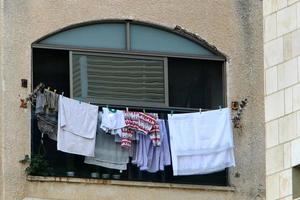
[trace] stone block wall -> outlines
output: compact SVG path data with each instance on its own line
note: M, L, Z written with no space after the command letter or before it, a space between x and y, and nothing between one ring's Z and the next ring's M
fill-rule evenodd
M298 170L297 166L300 165L300 0L264 0L264 49L265 83L265 109L266 133L266 200L288 200L297 198L296 180L299 180Z

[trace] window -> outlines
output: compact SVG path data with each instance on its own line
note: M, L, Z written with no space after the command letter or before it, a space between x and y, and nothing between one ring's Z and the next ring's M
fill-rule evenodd
M41 39L33 44L33 87L42 82L56 89L58 93L65 92L63 95L102 106L111 105L121 108L128 106L140 111L146 108L148 112L158 112L163 119L172 110L183 112L196 111L200 108L205 109L212 109L225 105L224 62L224 56L212 48L179 30L175 31L151 25L146 25L139 22L108 21L103 23L91 24L69 28ZM66 171L75 171L77 177L90 177L90 173L96 171L101 173L120 174L122 180L147 181L177 183L220 185L227 185L227 170L207 175L183 176L176 177L172 175L172 166L168 167L162 172L152 174L147 172L140 171L136 166L129 164L128 170L121 172L105 168L84 164L82 156L63 153L56 150L56 142L44 137L44 143L46 151L45 157L54 169L54 176L66 176ZM36 119L32 116L32 153L39 152L41 135L38 129Z
M300 191L299 187L300 181L300 165L298 165L292 168L292 178L293 194L293 198L300 198Z

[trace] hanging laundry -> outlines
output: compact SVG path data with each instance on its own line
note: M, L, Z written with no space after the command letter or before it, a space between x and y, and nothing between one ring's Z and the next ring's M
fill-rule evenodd
M37 122L38 128L41 132L42 134L42 139L45 134L48 135L49 138L55 141L57 141L57 120L56 118L52 118L48 117L45 115L37 115Z
M139 112L139 119L138 124L137 131L143 134L147 135L151 132L150 131L154 126L156 122L157 117L156 117L153 115L145 113Z
M105 133L102 129L97 129L99 130L97 133L96 138L95 153L95 157L85 157L85 163L104 167L113 169L122 170L126 170L127 168L127 164L129 161L129 151L125 149L121 148L119 144L114 141L114 136ZM102 119L102 115L100 111L99 114L98 119L98 123L100 126Z
M159 168L162 172L163 171L165 166L171 165L171 155L169 143L169 135L168 130L166 126L166 121L164 120L158 120L159 127L160 131L159 130L161 139L160 140L161 144L160 147L156 147L159 148L160 155L159 164ZM151 166L150 168L152 168Z
M121 146L125 148L131 148L132 144L132 140L135 140L136 138L136 131L138 130L139 124L139 112L124 111L125 122L126 126L123 128L121 133L120 138L116 137L116 141L120 140Z
M59 95L55 92L53 92L47 89L44 89L45 101L46 99L45 104L45 111L46 113L50 113L57 112L58 110L58 103Z
M40 91L38 91L37 94L36 99L35 114L45 113L44 112L44 108L46 104L46 99L45 94Z
M160 127L160 126L158 122L158 117L156 114L155 116L153 115L155 118L155 122L152 128L149 132L149 135L152 142L154 146L160 146L161 144L161 140L160 136L161 138L160 132L161 134Z
M160 127L158 123L158 114L156 113L140 113L140 120L139 122L140 128L139 132L140 131L144 134L149 135L152 142L154 146L160 146Z
M124 112L119 110L106 108L102 108L103 111L102 122L100 126L105 132L114 135L120 135L121 137L121 129L126 126L125 121Z
M98 106L92 105L65 97L60 95L59 98L58 121L57 149L64 152L70 153L87 156L94 156L96 138L96 134L98 114Z
M58 101L58 94L54 92L45 89L43 94L41 91L37 91L36 103L36 107L35 112L37 116L37 121L38 127L42 134L42 138L45 134L47 134L49 138L56 141L57 139L57 121Z
M154 146L153 142L149 136L148 135L140 134L138 136L137 144L132 163L137 165L140 169L141 170L146 170L149 172L154 173L160 170L163 171L165 166L172 164L171 163L171 156L169 146L168 134L166 128L165 121L163 120L157 120L157 123L159 127L161 139L161 146Z
M132 143L133 142L131 141L136 139L138 134L148 135L155 146L160 146L159 126L157 122L158 116L157 114L149 113L136 112L132 112L126 111L125 114L125 119L126 127L122 129L121 140L121 146L124 147L130 148Z
M223 109L199 113L177 114L168 114L168 118L170 135L170 141L172 158L173 172L175 176L180 175L184 175L205 174L224 170L225 168L235 166L234 151L233 136L231 123L230 110L227 108Z

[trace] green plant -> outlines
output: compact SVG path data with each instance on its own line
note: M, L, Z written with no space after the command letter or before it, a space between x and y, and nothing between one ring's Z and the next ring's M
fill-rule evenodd
M44 159L44 157L43 156L39 154L34 154L36 155L32 155L30 159L28 160L30 164L29 165L26 169L25 172L29 175L36 175L45 176L52 175L53 170L49 165L48 161ZM26 156L25 157L26 159Z

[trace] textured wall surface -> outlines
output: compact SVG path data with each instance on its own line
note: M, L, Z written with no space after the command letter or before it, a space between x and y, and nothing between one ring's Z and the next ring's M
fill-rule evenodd
M262 0L203 0L199 1L189 0L157 0L112 0L108 1L100 0L2 0L4 8L4 28L2 32L4 39L1 43L1 48L5 50L2 57L1 68L3 72L2 86L0 103L2 107L3 121L0 134L2 139L2 158L3 168L0 174L4 180L1 200L20 199L27 197L63 199L85 199L89 198L100 199L148 199L153 195L159 199L209 199L213 200L218 199L238 200L247 199L263 199L265 195L265 177L264 111L262 34ZM227 73L228 104L232 101L247 97L249 102L243 116L243 128L235 130L234 135L236 147L235 151L237 166L230 171L230 184L236 187L235 193L196 190L164 189L154 189L139 187L106 186L64 183L27 182L24 173L25 166L17 162L30 152L30 110L19 109L19 98L27 95L31 91L20 87L20 79L25 78L31 80L31 43L43 36L64 27L74 24L93 20L112 19L126 19L128 18L159 24L172 28L176 25L180 25L192 33L196 33L228 56Z
M265 63L265 104L266 108L265 112L266 126L266 172L267 176L266 181L266 196L268 200L282 199L287 200L294 199L300 196L297 192L300 188L293 180L300 180L299 169L295 167L300 165L300 44L300 0L284 0L276 1L266 0L264 3L264 51L265 55L264 59Z
M3 151L2 139L3 115L3 107L2 109L3 103L3 89L2 91L3 86L2 82L4 81L2 70L3 72L3 63L2 65L3 57L3 45L1 45L2 44L3 32L3 2L4 1L0 0L0 195L0 199L3 199L3 177L2 163Z

